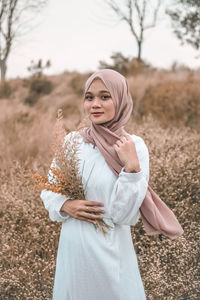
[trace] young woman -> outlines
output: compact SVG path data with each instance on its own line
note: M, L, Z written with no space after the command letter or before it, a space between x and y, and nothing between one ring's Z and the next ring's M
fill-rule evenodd
M91 121L91 126L80 131L70 133L77 135L81 143L80 145L79 158L81 162L80 169L84 166L82 177L83 183L88 180L86 190L87 200L71 200L62 195L45 190L41 191L41 197L52 221L61 221L62 225L58 248L53 294L53 300L145 300L146 298L143 284L139 270L138 263L131 236L130 225L135 225L141 215L139 209L147 191L149 176L149 154L147 146L142 138L134 134L130 135L124 130L124 126L130 117L132 110L132 100L125 77L113 70L103 69L92 74L88 79L85 85L85 89L83 106ZM107 224L113 226L108 231L106 239L100 230L96 230L92 223L103 218ZM95 212L100 213L100 215L93 214Z

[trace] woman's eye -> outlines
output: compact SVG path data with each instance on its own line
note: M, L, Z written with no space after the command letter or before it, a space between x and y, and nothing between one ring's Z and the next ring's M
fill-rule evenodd
M90 100L92 100L93 97L88 95L87 96L86 94L85 99Z
M103 94L102 99L106 100L104 99L109 99L110 97L110 95L104 95Z

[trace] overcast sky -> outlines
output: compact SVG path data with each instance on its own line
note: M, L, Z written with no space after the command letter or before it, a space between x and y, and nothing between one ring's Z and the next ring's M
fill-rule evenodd
M126 23L118 22L106 7L103 0L50 0L48 5L44 11L40 14L40 20L37 27L26 36L21 38L9 57L7 78L20 76L21 77L29 75L27 68L32 60L37 61L40 57L45 61L50 59L52 64L51 68L45 73L49 74L55 74L60 73L66 70L77 70L81 72L98 69L99 60L105 60L110 63L110 57L113 52L120 51L126 56L137 56L137 47ZM165 18L161 14L159 24L156 28L149 30L143 48L142 57L155 66L167 68L175 61L179 62L194 68L200 67L200 58L196 59L197 53L191 46L181 46L180 43L173 34L170 25L170 20Z

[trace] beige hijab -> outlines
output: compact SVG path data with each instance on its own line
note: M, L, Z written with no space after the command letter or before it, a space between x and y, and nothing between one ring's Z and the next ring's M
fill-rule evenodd
M112 145L125 133L124 126L129 119L132 111L133 103L125 77L116 71L109 69L102 69L91 75L86 82L85 87L85 94L88 89L95 78L100 78L108 89L110 93L115 106L115 115L113 119L102 125L92 123L90 128L84 128L80 132L85 142L95 144L104 157L108 165L114 174L118 177L123 165ZM163 234L173 239L183 234L183 230L181 226L173 213L152 189L148 184L147 192L140 208L141 216L145 231L148 235L159 234Z
M92 123L90 128L86 128L81 133L85 141L96 145L104 157L107 163L115 175L118 176L123 166L116 152L113 147L113 145L125 133L124 126L129 119L132 111L133 103L128 87L127 82L124 76L117 72L113 70L108 69L104 69L94 73L94 74L87 79L85 86L85 93L89 88L92 82L96 78L100 78L104 83L111 95L115 108L115 114L114 118L110 121L103 125L99 125Z

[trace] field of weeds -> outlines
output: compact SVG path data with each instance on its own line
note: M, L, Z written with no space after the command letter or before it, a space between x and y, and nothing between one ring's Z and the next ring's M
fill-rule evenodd
M128 78L134 102L134 109L132 117L126 127L128 132L141 136L147 145L150 153L150 185L173 211L184 229L184 234L179 238L173 241L163 236L147 236L143 230L141 219L136 226L132 226L132 236L139 263L140 269L148 300L158 300L162 299L177 300L187 300L199 299L199 279L198 274L199 252L199 205L200 191L199 187L200 169L199 108L200 99L199 80L197 74L162 74L155 73L148 77L141 75L134 78ZM58 242L61 223L51 222L40 198L40 191L34 193L31 188L32 184L31 175L39 170L47 172L50 161L49 150L52 129L55 121L56 112L59 107L63 108L65 116L65 128L73 131L83 117L81 100L82 86L86 76L75 73L66 73L58 76L48 78L52 83L52 91L48 94L40 96L35 104L27 105L26 101L28 90L20 80L14 80L9 83L11 87L11 95L7 98L0 99L0 106L3 113L0 117L0 159L1 163L0 174L1 178L0 195L1 240L0 251L2 259L1 264L0 300L35 299L51 299Z

